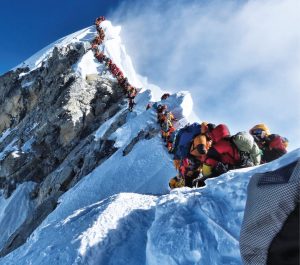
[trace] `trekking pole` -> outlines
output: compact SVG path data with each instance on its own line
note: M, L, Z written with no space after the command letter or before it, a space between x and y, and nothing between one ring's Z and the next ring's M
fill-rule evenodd
M200 172L199 178L198 176L196 179L194 179L192 183L193 183L193 187L199 188L198 187L200 181L205 181L208 177L203 176Z

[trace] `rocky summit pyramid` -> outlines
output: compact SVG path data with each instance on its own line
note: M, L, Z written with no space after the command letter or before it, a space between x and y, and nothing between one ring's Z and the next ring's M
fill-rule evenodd
M133 111L129 112L125 95L116 78L107 68L106 64L96 59L91 44L97 34L96 27L92 26L65 37L48 46L12 70L0 77L0 245L0 264L130 264L134 265L175 264L241 264L238 241L245 203L247 183L254 173L275 169L300 157L299 149L272 163L255 168L232 171L217 179L209 180L207 187L196 189L182 188L169 193L168 182L176 173L171 156L165 147L160 135L160 129L156 121L156 112L152 109L146 110L147 102L157 102L164 92L136 73L119 35L121 27L115 27L107 20L100 24L106 36L97 48L115 63L131 84L139 89ZM189 122L189 116L192 112L192 101L189 92L180 92L172 95L164 102L176 117L178 127Z

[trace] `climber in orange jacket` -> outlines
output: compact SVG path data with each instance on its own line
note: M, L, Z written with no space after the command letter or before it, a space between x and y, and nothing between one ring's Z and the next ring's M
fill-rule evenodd
M202 122L201 127L201 134L198 135L193 139L190 150L190 154L201 162L203 163L205 161L208 150L211 146L212 145L212 141L209 136L209 134L215 127L215 125L211 123Z
M179 175L185 181L181 184L184 186L192 188L194 185L193 181L198 177L201 171L201 164L199 160L190 158L185 158L180 161L179 171ZM205 185L201 185L199 186L203 186Z
M162 137L166 143L167 148L168 146L170 135L171 133L175 131L175 127L173 126L173 122L175 119L174 115L170 111L166 111L162 113L162 117L161 128Z
M128 85L127 95L128 101L128 105L129 103L128 107L129 111L132 111L135 104L136 105L135 101L134 100L135 96L136 98L137 93L137 89L134 87L130 85Z
M130 85L129 85L127 89L127 97L130 98L135 98L137 94L137 89L134 87Z

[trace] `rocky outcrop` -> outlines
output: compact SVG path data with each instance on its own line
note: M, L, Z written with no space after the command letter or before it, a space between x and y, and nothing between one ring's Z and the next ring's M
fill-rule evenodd
M146 130L141 130L136 137L134 137L130 143L124 148L123 152L123 156L125 156L129 154L137 143L142 140L144 139L148 140L156 136L160 131L158 128L150 128Z
M72 67L82 56L86 51L83 44L79 43L62 48L54 48L52 56L37 69L19 68L0 77L0 187L4 196L8 198L20 182L33 181L37 183L35 190L31 194L31 199L36 201L36 215L26 221L18 230L13 233L4 248L0 251L1 255L5 255L22 244L31 233L55 207L58 197L77 183L81 178L89 173L103 162L117 150L114 146L114 141L108 139L118 126L125 124L127 112L123 112L107 130L102 138L95 140L93 133L100 125L119 111L125 103L123 91L114 80L97 76L84 80L75 74Z
M83 45L73 45L62 49L54 48L52 57L37 69L20 75L21 69L7 74L0 78L1 88L6 96L0 107L2 132L8 128L12 131L0 144L2 155L0 163L0 176L2 188L5 188L5 193L8 197L17 183L31 180L40 183L63 162L67 156L83 139L87 137L104 121L116 113L123 99L123 92L116 83L110 80L99 77L87 82L76 76L72 70L72 66L85 52Z

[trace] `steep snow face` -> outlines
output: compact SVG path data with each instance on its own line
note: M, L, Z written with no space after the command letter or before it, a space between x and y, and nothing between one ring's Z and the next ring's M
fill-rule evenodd
M71 191L65 194L60 205L42 225L35 231L26 244L0 260L0 264L72 264L143 265L204 264L212 265L227 264L242 264L239 252L239 235L246 198L246 191L249 180L253 174L273 170L290 163L300 158L300 148L271 163L253 168L232 171L217 178L208 180L205 188L191 189L187 188L177 189L166 195L158 196L126 193L110 196L102 200L90 189L96 189L94 178L87 178ZM76 190L77 197L82 197L82 201L96 201L81 207L75 200L72 212L66 206L74 199ZM89 187L89 189L79 191L80 187ZM59 212L65 209L66 213Z
M87 75L91 75L101 73L105 70L104 66L97 61L94 57L94 55L92 51L90 50L79 60L77 64L74 65L74 71L84 79L85 79Z
M199 189L177 189L173 191L168 195L160 197L157 201L156 207L155 218L148 232L147 257L147 265L153 265L166 264L170 265L181 264L207 264L211 265L230 264L242 264L239 249L239 239L240 229L242 222L246 200L248 183L252 175L274 170L300 159L300 149L298 149L270 163L252 168L242 169L231 171L217 178L206 181L207 186Z
M131 84L137 87L142 87L144 84L139 79L135 71L130 57L127 55L126 50L121 40L120 36L121 26L112 26L111 21L105 21L100 24L105 33L104 43L99 46L99 50L103 52L107 56L112 59L112 61L118 65L128 79ZM92 26L76 32L60 39L47 46L26 60L15 68L28 66L31 71L39 67L49 59L52 53L54 47L63 47L73 43L75 44L79 42L83 43L87 48L90 47L90 42L96 37L97 33L95 26ZM97 74L103 75L104 69L103 65L98 62L94 57L92 51L88 51L74 67L75 72L85 80L86 75ZM22 73L21 76L26 75L26 73ZM108 72L108 76L112 77ZM23 87L26 87L25 83Z
M40 231L32 236L28 245L26 242L26 248L22 247L22 255L18 255L19 250L9 257L0 260L0 264L85 264L133 264L142 265L145 261L145 250L147 239L147 231L154 216L155 197L136 194L127 194L123 193L106 199L77 210L66 218L62 219L58 222L52 223L41 227Z
M111 157L85 177L72 189L60 198L60 204L55 211L51 214L46 222L52 222L61 218L65 218L75 210L113 195L122 192L135 192L145 194L164 194L168 192L168 180L177 174L173 166L172 157L168 153L159 135L159 130L156 121L156 115L155 110L145 110L145 106L149 98L149 93L143 92L137 99L138 103L135 108L134 112L128 114L126 123L115 130L110 139L115 141L115 147L120 148ZM150 131L154 129L156 132L151 139L141 139L134 145L132 150L125 157L123 152L127 146L131 143L132 139L138 136L141 131ZM120 115L126 110L122 109L114 118L101 125L95 134L95 140L98 142L108 129L110 124ZM173 106L180 105L184 99L184 95L173 95L165 102L172 111Z
M104 54L111 58L114 63L120 67L120 68L125 74L129 81L133 86L140 87L142 86L142 84L137 76L132 63L131 58L127 55L126 50L121 40L120 36L121 26L113 27L110 21L105 21L100 24L105 32L105 44L103 48Z
M17 133L13 134L14 129L7 129L1 136L0 142L6 142L0 152L1 169L10 177L15 168L23 166L28 160L27 154L31 153L34 160L36 155L38 136L44 152L45 143L54 146L51 142L53 137L56 142L60 142L62 138L57 139L56 133L61 132L72 139L74 127L80 128L82 119L90 123L93 117L91 113L93 97L97 90L90 86L96 83L84 82L88 75L98 75L106 80L110 78L111 83L116 85L116 80L112 77L103 64L96 61L91 51L85 52L84 46L88 49L92 40L96 35L95 27L90 27L63 38L48 46L24 62L24 66L28 66L30 71L19 75L20 71L28 71L22 68L14 73L19 86L10 88L17 90L23 96L20 91L42 98L35 90L35 85L38 91L49 91L48 98L53 91L54 103L61 102L57 105L58 114L48 120L36 120L36 117L51 117L38 112L39 106L28 114L30 123L23 119L24 127L14 124ZM119 101L112 107L112 114L121 109L115 117L109 119L110 115L97 121L107 120L95 133L96 147L102 147L102 142L115 142L114 148L119 149L110 159L103 163L104 160L112 154L104 150L105 155L93 150L86 152L99 157L90 159L84 174L91 173L83 178L82 185L78 185L70 194L60 198L61 205L57 209L57 213L48 217L56 220L71 213L75 210L120 192L136 192L154 194L165 194L168 190L168 179L176 174L170 156L164 149L159 136L159 128L156 122L156 114L154 110L145 111L145 107L152 98L151 90L144 88L136 99L137 104L133 113L128 113L126 105ZM75 165L80 159L74 161L74 169L66 166L68 172L60 174L56 168L63 161L56 161L57 157L65 157L68 153L61 154L56 148L56 158L46 165L47 171L43 176L27 165L26 172L32 173L32 179L39 179L40 183L32 198L24 195L24 201L30 204L36 201L41 204L48 197L56 199L69 188L70 181L74 180L73 185L82 177L77 174L81 169L85 157L81 159L81 166ZM145 83L140 81L133 68L130 58L127 54L119 36L121 28L112 26L108 20L102 24L106 36L103 44L98 47L121 68L131 84L138 86ZM16 232L13 236L19 238L20 226L24 220L22 216L9 211L11 218L16 220L12 230L9 235ZM80 46L80 51L66 67L62 65L57 66L57 61L64 60L69 51L76 50ZM167 103L170 108L180 105L184 99L184 95L175 95ZM1 185L5 184L5 190L13 190L15 182L1 175ZM65 120L59 111L62 107L70 116L66 122L67 126L63 126ZM74 79L78 81L66 96L63 91L70 89L68 82L72 83ZM28 132L28 137L20 139L19 135L24 131ZM63 122L62 126L53 126L56 120ZM68 72L65 76L60 73L60 67ZM66 105L63 97L70 99L70 104ZM61 78L63 80L56 86L54 81ZM17 180L23 182L25 177L21 175ZM95 169L100 159L103 164ZM117 128L114 123L125 124ZM7 240L8 236L3 236L3 244ZM51 82L58 89L50 87ZM54 165L48 171L48 164ZM4 249L8 249L8 244L4 244ZM20 162L13 164L8 161L16 161ZM93 133L89 136L92 143ZM118 121L120 117L127 121ZM86 190L90 190L90 194L86 195ZM113 104L106 100L106 105ZM87 90L86 95L80 92ZM45 165L39 160L39 165ZM10 196L8 191L4 196ZM16 156L22 157L17 161ZM108 89L116 88L112 85ZM45 108L46 115L49 109ZM80 198L77 192L82 193ZM72 150L63 149L67 152ZM114 127L115 132L110 128ZM48 73L52 73L51 78ZM34 115L35 110L38 115ZM36 126L36 130L31 129Z
M0 249L9 237L26 219L26 218L32 214L35 204L33 200L29 200L29 196L30 192L34 189L35 183L31 182L27 182L22 184L17 188L9 199L5 199L0 195L0 229L1 233L0 242ZM17 218L14 217L17 216Z

